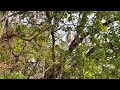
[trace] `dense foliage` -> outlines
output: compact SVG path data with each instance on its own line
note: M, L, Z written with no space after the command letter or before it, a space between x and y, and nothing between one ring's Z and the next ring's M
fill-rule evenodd
M120 11L1 11L0 14L0 78L3 79L13 79L11 78L20 79L77 79L101 79L120 78Z

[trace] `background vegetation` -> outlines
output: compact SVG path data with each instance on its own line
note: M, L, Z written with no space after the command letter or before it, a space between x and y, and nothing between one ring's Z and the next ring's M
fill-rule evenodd
M3 79L61 79L107 79L120 78L120 11L0 11L0 78Z

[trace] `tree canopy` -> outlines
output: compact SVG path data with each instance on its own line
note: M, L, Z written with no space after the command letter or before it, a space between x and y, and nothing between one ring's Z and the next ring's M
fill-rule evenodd
M0 69L0 78L9 79L13 79L11 78L18 79L107 79L120 78L120 20L120 11L0 11Z

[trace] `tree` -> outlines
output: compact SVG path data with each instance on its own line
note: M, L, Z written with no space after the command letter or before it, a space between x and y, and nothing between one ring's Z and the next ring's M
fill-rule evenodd
M57 79L57 78L61 79L82 78L82 79L89 78L93 79L98 78L120 78L119 72L120 72L119 66L120 54L120 31L119 27L120 11L1 11L0 14L1 19L0 22L0 62L0 68L1 66L0 74L1 74L0 78L26 78L31 79L29 78L46 79ZM70 40L69 45L63 38L64 36ZM75 37L70 37L69 33L73 35ZM63 35L66 34L66 36Z

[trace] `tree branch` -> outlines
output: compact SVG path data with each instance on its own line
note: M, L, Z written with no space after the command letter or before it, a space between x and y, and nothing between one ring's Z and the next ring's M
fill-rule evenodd
M55 40L54 31L51 32L52 40L52 59L54 64L53 65L53 78L56 78L56 72L55 59Z
M8 16L8 18L14 16L18 15L19 14L25 13L27 11L19 11L15 13L12 13L12 14ZM1 21L3 22L5 20L5 16Z

